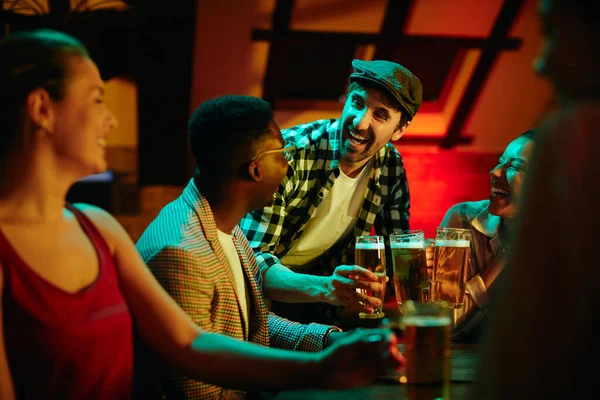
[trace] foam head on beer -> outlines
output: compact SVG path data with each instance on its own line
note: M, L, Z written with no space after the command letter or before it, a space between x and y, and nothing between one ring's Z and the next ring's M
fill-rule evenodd
M365 242L357 242L355 246L355 249L360 250L383 250L385 249L384 245L385 246L383 242L377 242L373 243Z
M463 239L452 240L444 239L436 239L435 242L435 246L444 247L469 247L469 240Z
M392 241L390 245L391 248L393 249L397 248L398 249L406 248L411 249L420 249L424 248L424 241L408 241L404 242Z

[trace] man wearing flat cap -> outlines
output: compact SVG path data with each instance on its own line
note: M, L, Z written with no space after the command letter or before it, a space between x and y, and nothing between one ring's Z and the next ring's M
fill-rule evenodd
M287 146L296 146L296 152L286 176L274 196L272 204L259 211L247 214L240 225L256 254L264 280L265 294L271 298L273 311L288 318L302 322L341 323L342 306L355 314L361 311L369 313L380 303L380 299L359 294L355 288L380 290L382 285L372 272L354 265L354 241L356 236L369 235L372 229L379 235L387 237L391 232L409 229L409 191L402 158L391 142L400 139L422 103L422 87L419 79L407 69L396 63L382 60L366 61L356 59L352 62L353 70L342 115L339 119L320 120L281 131Z

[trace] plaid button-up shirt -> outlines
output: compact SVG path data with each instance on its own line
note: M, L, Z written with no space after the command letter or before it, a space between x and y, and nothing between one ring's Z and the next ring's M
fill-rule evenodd
M273 204L260 211L249 213L239 224L256 253L260 269L263 274L272 266L280 263L280 259L289 251L293 243L301 237L307 223L323 200L328 194L340 173L339 162L341 134L339 120L320 120L286 129L282 133L286 146L294 145L297 149L287 174L274 196ZM392 143L388 143L374 155L373 165L366 192L352 235L338 242L312 263L308 273L325 276L330 275L337 266L354 263L354 236L369 235L373 227L378 235L388 236L391 232L409 229L410 200L407 180L401 156ZM315 321L332 323L336 321L332 307L320 305L317 314L322 314ZM387 260L388 276L392 276L391 258Z

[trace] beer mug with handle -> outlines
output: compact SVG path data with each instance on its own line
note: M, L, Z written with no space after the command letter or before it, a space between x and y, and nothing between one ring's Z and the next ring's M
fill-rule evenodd
M462 308L463 304L466 283L468 278L468 269L470 254L470 247L471 233L469 229L438 227L436 231L436 237L434 251L434 260L432 294L432 301L446 301L451 308Z
M409 300L421 302L428 301L429 293L429 281L427 273L427 263L424 244L425 243L423 230L411 230L390 235L390 244L394 274L394 284L398 309L401 313L403 304Z
M360 293L372 297L378 297L381 301L381 305L375 309L374 314L360 313L359 318L383 318L385 315L382 310L382 306L385 296L386 276L385 244L382 236L357 236L355 246L355 264L371 271L379 278L384 290L379 291L375 291L359 288L355 289Z

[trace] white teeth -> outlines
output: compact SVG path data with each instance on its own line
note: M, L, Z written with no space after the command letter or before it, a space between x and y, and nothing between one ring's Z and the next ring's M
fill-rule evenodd
M356 133L348 131L350 136L358 141L364 142L368 141L368 138L366 137L361 136L356 134Z
M509 194L508 191L505 190L500 188L494 187L491 188L492 194L508 195Z
M96 141L98 145L100 145L102 147L106 147L107 141L105 138L98 138Z

